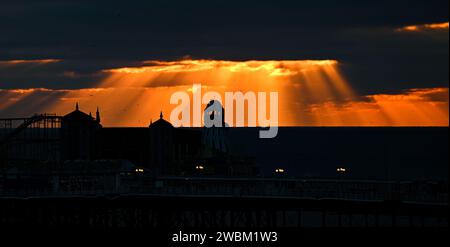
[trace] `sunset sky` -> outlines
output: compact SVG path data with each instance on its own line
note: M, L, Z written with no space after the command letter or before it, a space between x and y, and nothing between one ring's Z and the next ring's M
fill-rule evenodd
M171 94L178 91L192 93L193 83L202 83L202 91L233 92L279 92L279 123L283 126L449 126L449 39L448 0L410 1L245 1L210 1L206 2L176 1L148 1L144 3L129 1L91 1L84 3L72 1L1 1L0 6L0 118L26 117L36 113L54 113L62 115L72 111L77 101L84 112L95 112L97 106L101 109L103 126L146 126L163 111L168 119L173 106L169 102Z

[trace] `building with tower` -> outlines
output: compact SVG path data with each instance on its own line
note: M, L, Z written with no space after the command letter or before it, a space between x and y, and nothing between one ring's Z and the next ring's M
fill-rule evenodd
M61 156L63 160L89 160L97 158L95 155L98 151L98 136L99 130L103 127L100 123L100 113L97 107L96 118L95 118L79 110L79 104L77 103L74 111L62 117L61 126L62 155Z
M205 176L210 175L224 176L231 175L254 175L254 160L248 157L234 155L230 152L225 124L222 118L222 126L207 128L176 128L168 121L164 119L163 111L161 112L158 120L151 122L148 128L133 128L129 127L117 128L106 128L101 125L100 111L98 107L94 117L81 111L77 103L74 111L62 117L61 129L62 137L62 161L70 161L121 160L130 162L137 167L142 167L146 172L156 175L174 175L178 176L193 175ZM223 117L223 109L219 102L219 110L211 108L214 102L212 100L205 109L205 116L212 120Z

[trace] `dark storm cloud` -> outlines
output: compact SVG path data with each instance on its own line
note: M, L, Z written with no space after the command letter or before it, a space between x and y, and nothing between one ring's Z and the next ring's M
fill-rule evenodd
M42 109L46 109L50 106L54 105L64 94L64 91L48 90L39 89L35 90L32 90L28 93L17 92L14 90L8 91L4 91L0 90L0 99L3 98L13 102L1 102L7 106L2 108L0 112L2 117L7 117L28 116L31 114L38 113L42 112ZM23 93L25 96L21 97Z
M399 1L196 1L147 1L143 2L123 1L88 1L81 3L74 1L3 1L0 5L0 60L56 58L64 62L43 67L39 71L7 70L0 68L0 88L26 88L30 87L73 88L94 86L104 75L98 72L103 69L130 66L144 60L172 60L184 57L236 60L268 59L337 59L343 63L344 72L356 90L362 94L376 93L414 88L448 86L448 30L428 33L403 33L394 31L403 26L431 23L448 22L448 1Z
M138 62L119 60L97 60L89 59L83 60L77 59L75 60L59 60L49 63L41 63L40 60L24 60L18 63L14 61L0 61L0 89L27 88L41 88L64 89L73 89L94 87L99 85L100 81L108 75L102 71L106 68L115 68L123 66L134 66L142 64Z

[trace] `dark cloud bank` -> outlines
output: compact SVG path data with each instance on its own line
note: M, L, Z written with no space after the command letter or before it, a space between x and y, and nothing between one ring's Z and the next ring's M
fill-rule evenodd
M414 88L448 87L449 47L448 29L439 31L410 33L394 31L402 26L430 23L448 22L448 0L424 1L245 1L148 1L142 2L124 1L91 1L83 3L76 1L1 1L0 6L0 61L23 59L61 59L61 62L31 67L25 64L12 67L0 64L0 88L55 88L60 89L94 87L105 75L99 72L104 69L135 65L144 60L174 60L189 56L193 58L234 60L311 59L336 59L343 63L343 71L357 92L363 94L394 92Z

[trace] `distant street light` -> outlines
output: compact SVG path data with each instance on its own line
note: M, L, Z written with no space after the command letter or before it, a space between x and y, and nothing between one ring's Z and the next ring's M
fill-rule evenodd
M347 173L347 168L341 167L340 167L336 169L337 173L343 174Z
M280 174L284 174L285 173L285 169L281 168L277 168L275 171L275 173Z
M206 168L205 167L201 165L197 165L196 168L197 171L202 171Z

